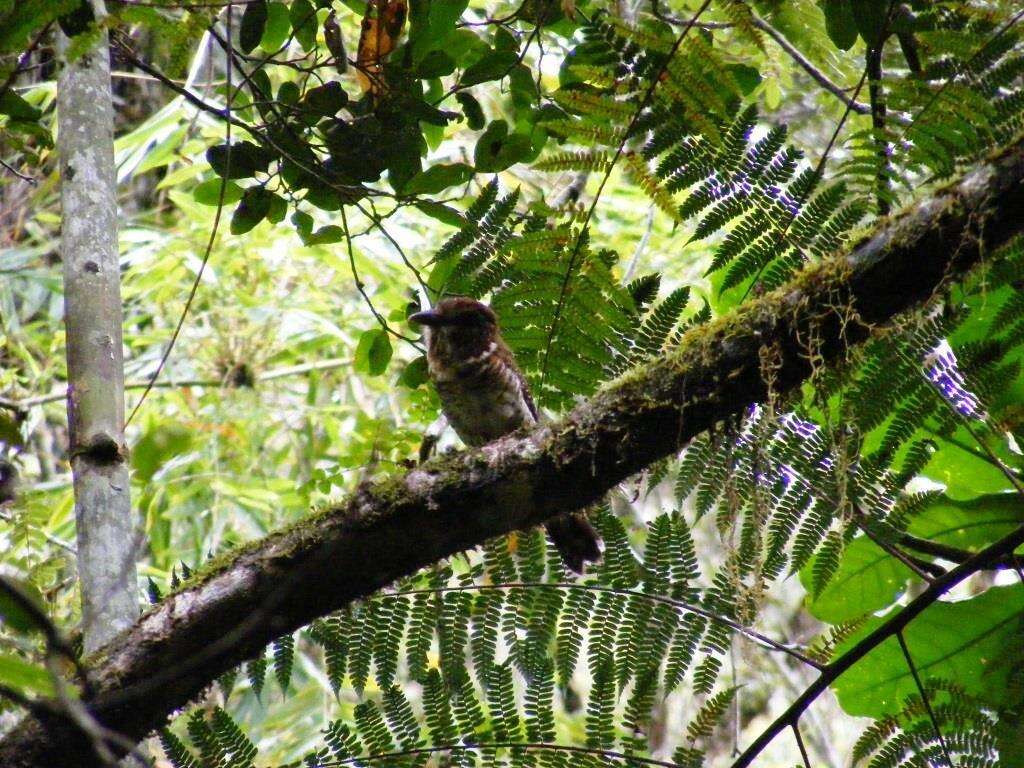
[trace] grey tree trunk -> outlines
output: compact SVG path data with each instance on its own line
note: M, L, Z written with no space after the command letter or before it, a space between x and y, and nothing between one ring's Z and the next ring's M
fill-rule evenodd
M129 478L123 429L124 409L122 322L117 235L118 227L113 142L113 113L106 31L87 54L65 64L58 83L58 150L60 158L62 217L62 246L68 375L68 409L77 530L78 567L82 598L84 646L88 654L132 624L139 614ZM103 11L101 0L93 4L100 15ZM64 50L68 41L61 35Z

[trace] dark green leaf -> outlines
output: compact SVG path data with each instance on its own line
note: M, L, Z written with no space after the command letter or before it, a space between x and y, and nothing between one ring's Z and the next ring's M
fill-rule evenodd
M317 183L312 186L308 189L304 200L311 205L321 210L330 211L336 211L340 209L341 203L340 199L336 191L321 184Z
M42 608L42 599L33 586L23 582L15 582L9 578L5 578L0 586L0 625L19 633L26 634L44 629L45 625L40 621L45 614ZM26 602L38 608L38 614L23 606Z
M271 2L268 6L267 19L264 32L259 44L261 48L268 52L275 52L283 46L291 29L288 6L281 2Z
M454 71L456 65L454 60L446 52L439 50L435 50L426 54L415 69L415 77L422 79L427 79L449 75Z
M432 166L413 177L402 189L403 194L436 194L449 187L466 183L472 178L474 170L471 166L461 163L453 164L440 164Z
M239 47L246 54L250 53L260 42L263 36L268 17L268 9L266 0L255 0L246 4L241 20L239 30Z
M462 109L467 122L468 127L474 130L479 130L483 128L486 122L485 115L479 102L474 96L467 92L463 91L456 94L456 98Z
M238 142L231 145L229 159L229 148L226 144L210 147L206 153L206 157L215 173L224 178L234 179L251 178L258 172L267 172L271 158L271 154L252 142Z
M511 51L491 50L464 71L460 80L460 85L465 86L501 79L518 63L518 55Z
M279 86L277 93L277 100L283 104L288 105L293 105L297 103L300 97L299 86L295 83L290 81L286 81Z
M525 107L537 101L539 95L537 89L534 72L524 64L514 66L509 75L509 85L512 95L514 104L518 107Z
M330 81L324 85L308 90L302 99L300 107L320 117L332 117L349 102L348 95L338 81Z
M426 357L420 356L406 365L399 377L398 382L401 385L412 389L416 389L428 380L428 373Z
M242 234L249 231L265 218L269 211L271 206L273 195L261 186L257 186L246 189L240 202L233 214L230 227L231 233L235 235Z
M895 5L891 0L850 0L850 5L854 22L859 33L869 47L878 47L883 43L888 31L888 15L891 7Z
M444 204L434 201L421 201L414 204L418 209L427 215L441 222L454 227L463 227L466 223L465 218L456 210Z
M193 197L197 203L210 206L217 206L221 200L221 188L224 187L223 204L227 205L241 200L244 190L235 183L219 178L214 178L201 183L193 190Z
M508 134L508 124L503 120L497 120L492 122L478 140L474 153L474 160L477 170L483 172L497 172L505 169L529 156L532 150L532 144L529 137L521 134Z
M322 244L327 244L339 242L344 238L344 230L340 227L336 225L327 225L317 229L316 231L303 238L304 244L308 246Z
M279 223L284 220L287 213L288 205L287 201L281 196L276 194L272 194L270 207L266 219L272 223Z
M834 44L841 50L849 50L857 40L858 32L857 25L854 19L852 7L853 0L818 0L825 17L826 31Z
M519 44L518 39L508 29L501 25L495 27L493 38L494 49L500 50L518 52Z
M314 50L316 38L316 14L313 5L307 0L293 0L289 14L289 18L295 37L306 52Z
M754 67L742 64L730 65L729 69L732 73L743 94L748 95L761 83L762 78L758 70Z
M372 375L380 375L385 371L393 352L392 346L387 332L382 329L378 328L366 331L361 335L356 349L354 366L356 371Z
M311 234L314 223L313 217L309 214L303 211L295 211L290 218L290 220L301 240L305 244Z
M12 89L8 87L0 96L0 114L6 115L15 120L37 120L41 118L42 112L30 104Z
M62 32L69 38L74 37L86 31L95 19L94 13L91 4L86 0L79 0L76 7L72 10L59 17L58 22Z

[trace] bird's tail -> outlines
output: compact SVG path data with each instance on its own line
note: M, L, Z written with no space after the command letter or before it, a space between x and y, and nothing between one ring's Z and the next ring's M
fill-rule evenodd
M574 572L583 574L585 562L599 560L601 556L601 539L589 522L584 512L575 512L561 515L547 522L545 526L547 532L566 565Z

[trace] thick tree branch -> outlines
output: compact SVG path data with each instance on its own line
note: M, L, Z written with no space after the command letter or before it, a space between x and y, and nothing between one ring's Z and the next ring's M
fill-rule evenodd
M734 417L769 393L762 375L762 351L770 348L774 391L796 388L811 372L805 340L821 340L815 352L832 360L869 335L870 328L928 299L946 281L959 279L992 250L1024 230L1024 140L983 163L965 177L886 224L843 256L806 270L784 288L746 304L728 316L690 332L678 350L617 380L557 423L526 434L515 434L481 449L433 460L398 477L364 485L347 500L214 562L90 660L96 695L88 701L99 722L128 736L139 739L198 694L216 676L263 649L268 642L430 563L512 530L533 526L555 515L589 505L622 480L679 448L717 422ZM0 743L0 764L13 768L90 765L90 754L71 727L45 718L28 720ZM988 564L978 555L949 573Z

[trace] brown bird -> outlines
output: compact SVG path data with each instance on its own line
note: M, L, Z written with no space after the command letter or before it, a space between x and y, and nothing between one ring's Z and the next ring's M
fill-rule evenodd
M481 446L523 427L535 425L538 421L538 413L525 378L519 370L511 351L501 338L496 314L488 305L466 297L452 297L440 301L433 309L411 315L408 321L424 326L429 374L439 395L445 416L462 441L469 446ZM568 567L579 573L583 573L585 561L597 561L601 554L599 537L583 513L566 513L550 520L544 527Z

